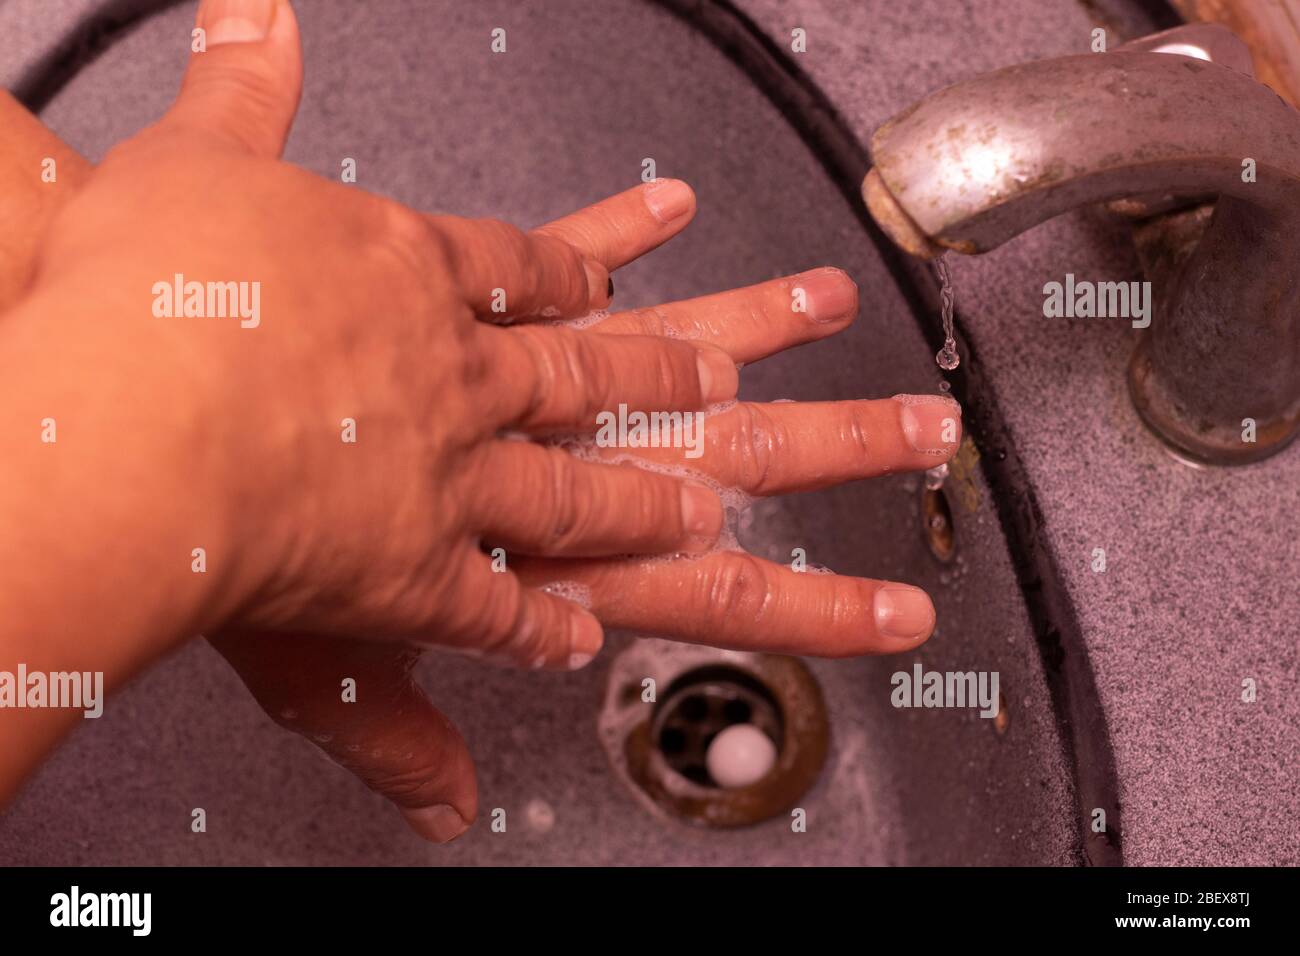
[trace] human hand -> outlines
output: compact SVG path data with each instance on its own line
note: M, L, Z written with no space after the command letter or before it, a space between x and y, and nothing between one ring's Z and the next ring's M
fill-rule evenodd
M471 648L535 665L568 667L575 655L589 659L600 645L599 624L581 608L492 572L477 542L488 538L512 549L559 555L650 553L711 545L721 525L721 505L711 492L667 476L579 462L557 449L501 437L505 431L535 435L586 430L605 407L693 410L734 395L736 368L722 351L654 337L595 337L535 324L504 328L474 320L581 314L607 301L608 272L556 238L526 235L502 223L427 216L274 161L293 112L291 99L248 95L259 70L278 83L275 36L263 44L215 45L195 56L177 105L158 125L116 147L52 223L40 251L30 299L56 306L66 320L37 330L25 309L5 329L17 343L40 335L97 344L106 378L124 353L158 370L131 383L136 393L182 406L189 419L206 424L203 454L213 465L203 487L227 550L208 572L219 587L212 624L367 635ZM176 275L248 286L252 312L232 320L168 315L183 305L167 301ZM282 5L273 32L289 29L290 9Z
M363 634L368 638L439 643L563 669L590 659L603 640L599 623L582 608L493 573L477 542L484 536L540 553L609 554L707 546L721 527L721 505L710 491L664 476L575 462L560 450L500 436L582 430L604 406L693 409L734 394L737 370L721 351L650 339L604 343L541 325L510 330L476 322L476 312L504 321L535 313L576 314L608 301L608 273L559 240L527 236L501 223L425 216L275 162L296 106L300 65L296 27L286 2L268 9L269 37L236 43L210 3L201 10L210 48L195 57L176 107L156 126L120 145L58 210L33 257L12 275L25 294L0 322L0 371L15 398L0 413L0 435L18 454L0 500L10 531L0 557L12 569L3 597L7 657L58 661L73 653L114 685L186 636L232 628ZM224 319L185 317L186 303L168 301L174 275L237 296L240 314ZM67 723L57 714L6 727L32 745L0 767L6 791ZM51 448L31 443L32 423L60 421L63 441ZM72 601L48 583L63 576L77 583ZM611 506L622 499L646 503L635 516ZM97 573L104 554L113 555L112 577ZM93 619L97 641L83 639Z
M685 640L755 650L834 656L907 650L929 637L935 614L925 593L909 586L829 575L802 574L731 548L695 557L566 561L552 558L510 555L510 566L532 587L570 581L587 587L590 608L604 624ZM412 676L417 654L355 641L323 642L309 635L281 635L271 642L250 634L232 634L215 641L274 721L313 742L372 788L394 802L417 833L439 843L465 832L478 810L473 757L456 728L430 701ZM706 452L691 466L700 476L755 496L802 490L895 471L931 467L950 458L960 439L960 408L934 395L935 402L895 400L791 404L738 403L725 413L706 417ZM610 315L583 334L667 334L718 345L737 362L753 362L782 349L840 332L857 312L857 290L844 272L824 269L692 301ZM693 197L679 217L665 224L645 215L645 188L637 188L543 228L614 269L643 254L686 227L694 211ZM641 456L653 464L681 467L680 449L612 450L604 454ZM347 675L366 688L364 706L340 703L336 688ZM809 312L791 310L793 289L807 292ZM876 594L886 586L905 599L897 604L877 603ZM957 423L952 442L943 441L946 420Z
M736 551L715 552L702 559L646 564L624 560L561 562L546 558L515 558L513 552L593 555L701 546L717 530L712 518L704 540L675 537L589 539L568 548L562 541L512 538L513 529L488 540L512 547L511 565L535 586L559 579L588 583L597 615L607 622L706 642L814 654L849 654L909 648L928 636L934 613L924 594L903 586L885 592L912 602L911 616L899 600L875 602L880 583L817 575L799 575ZM474 812L472 763L453 727L433 709L408 675L413 656L404 648L298 634L269 636L235 628L216 642L274 717L313 738L330 737L324 748L402 806L419 831L438 840L459 831ZM903 416L909 407L936 420L954 417L955 405L905 405L888 400L814 405L740 405L708 420L706 452L698 464L700 475L757 495L804 489L898 469L928 467L946 459L957 441L930 443L920 452L910 444ZM856 291L843 273L825 271L699 300L612 316L581 336L596 339L646 332L719 345L741 362L842 329L856 312ZM518 311L553 303L572 315L599 303L604 270L622 265L683 229L695 207L688 189L678 215L661 222L638 188L535 233L531 240L557 252L545 239L558 236L582 253L583 286L571 253L558 250L557 263L505 228L490 225L482 236L449 219L453 242L464 240L464 274L486 276L498 268L504 242L526 270L538 266L541 285ZM338 707L338 673L354 676L369 707ZM245 111L236 140L256 140L258 124L282 142L281 125ZM661 532L669 497L652 496L647 531ZM308 614L321 615L311 629L335 632L340 613L308 606ZM791 311L791 288L805 286L811 300L808 314ZM771 610L737 628L736 610ZM605 502L612 524L623 525L627 519L611 498ZM286 128L292 105L285 110L282 82L278 106ZM260 98L276 108L275 90L262 90ZM659 204L678 183L658 186ZM282 628L287 619L274 619L254 622ZM557 469L572 467L547 450ZM184 161L164 149L168 164ZM532 491L520 499L525 504L537 500ZM374 635L376 623L361 625Z

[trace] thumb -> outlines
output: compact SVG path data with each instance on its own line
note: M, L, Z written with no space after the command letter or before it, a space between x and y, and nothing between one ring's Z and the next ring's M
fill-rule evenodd
M179 97L162 122L166 125L201 129L257 156L278 157L283 149L298 106L302 84L302 56L297 22L289 0L202 0L191 45L193 51Z
M477 813L477 786L473 763L463 738L452 723L430 703L410 673L419 653L409 648L365 641L305 635L239 632L210 639L212 644L231 664L266 712L279 724L307 738L373 790L392 801L414 831L431 842L446 843L464 832ZM340 693L349 678L351 693Z

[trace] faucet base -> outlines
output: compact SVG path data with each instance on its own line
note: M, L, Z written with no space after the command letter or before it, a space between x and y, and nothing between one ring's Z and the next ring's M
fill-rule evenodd
M1135 349L1128 367L1128 383L1131 398L1141 420L1160 439L1178 453L1197 462L1214 465L1245 465L1265 459L1283 450L1300 434L1300 401L1285 414L1259 420L1239 422L1198 421L1161 387L1159 374L1152 364L1149 348L1150 336L1144 336Z

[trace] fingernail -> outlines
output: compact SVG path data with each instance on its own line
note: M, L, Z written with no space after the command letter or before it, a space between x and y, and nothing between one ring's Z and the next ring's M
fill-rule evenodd
M592 615L584 611L577 611L571 615L570 634L570 653L568 664L570 670L580 669L592 661L603 645L603 629L599 621Z
M644 191L645 202L653 216L661 223L667 224L679 218L690 210L693 204L694 196L692 189L683 181L671 179L659 179L649 184Z
M411 827L419 834L437 843L447 843L464 833L468 828L468 824L452 806L444 804L417 808L400 807L401 812Z
M803 289L806 312L812 321L820 323L840 322L856 314L858 306L858 287L845 272L832 268L824 268L807 272L797 276L793 289Z
M900 420L903 432L908 442L915 451L932 455L940 455L951 452L956 447L961 435L961 407L955 400L941 395L895 395L893 399L901 405Z
M698 482L688 480L683 483L681 489L681 512L683 525L688 534L687 549L693 552L706 551L712 547L721 531L724 517L723 508L720 498L708 487Z
M607 269L601 264L592 260L584 260L584 269L587 276L589 292L589 304L594 308L603 308L607 306L612 295L612 280Z
M878 633L888 637L912 640L918 640L929 635L933 629L936 617L934 608L928 595L921 589L906 585L890 584L877 589L874 599L874 614Z
M233 43L261 42L266 39L275 16L278 0L205 0L199 12L198 24L205 29L207 47Z
M697 365L701 393L706 404L727 400L735 397L738 386L738 372L734 363L726 353L714 348L700 348L697 354Z

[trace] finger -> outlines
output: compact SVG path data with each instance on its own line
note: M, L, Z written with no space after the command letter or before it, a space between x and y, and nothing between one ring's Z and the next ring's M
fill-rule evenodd
M446 586L447 601L436 626L416 638L432 646L439 646L504 664L532 669L576 670L590 662L603 646L603 630L598 620L579 604L543 590L523 587L501 553L491 558L480 552L472 552L455 564Z
M608 270L602 264L582 257L571 245L553 237L527 234L507 223L489 219L473 220L450 216L434 216L429 218L447 240L447 251L463 295L481 318L496 322L543 318L556 319L579 316L608 305L612 291Z
M590 328L601 333L670 336L713 345L726 351L734 361L748 363L797 345L833 335L851 323L858 311L858 287L843 270L822 268L740 289L654 307L614 313Z
M469 507L469 518L485 539L512 552L559 556L596 556L706 550L716 542L724 520L722 503L713 491L701 484L627 466L598 464L582 461L563 449L518 441L496 441L486 448L475 471L477 492Z
M564 328L525 326L505 330L479 324L477 334L489 337L480 347L493 366L488 383L510 383L505 389L496 385L482 399L490 410L488 420L532 431L596 429L598 414L614 415L622 404L632 411L694 410L735 397L739 377L734 363L720 350L668 339L640 336L594 336Z
M899 395L891 399L825 402L738 403L725 411L706 416L699 458L685 463L678 448L594 449L593 454L606 457L616 454L666 466L688 464L692 471L757 497L818 489L854 480L898 472L929 469L950 460L962 442L961 405L946 395Z
M695 558L611 561L524 559L515 564L523 583L540 588L560 579L586 588L592 612L608 627L623 628L728 649L826 657L895 653L911 650L930 636L936 619L933 605L924 591L909 585L821 573L798 572L739 551L717 551Z
M658 247L687 226L695 214L696 200L692 188L680 180L658 179L652 182L638 186L538 228L535 234L558 238L573 246L581 255L600 262L609 270L615 269Z
M288 0L203 0L196 20L204 50L193 52L178 99L160 124L215 135L231 145L259 156L278 157L282 151L298 105L302 82L302 64L299 34L295 15Z
M415 832L436 843L448 842L465 831L477 814L477 788L473 761L459 732L429 701L410 673L419 654L411 649L344 638L244 632L212 639L272 720L310 740L376 792L393 801Z

